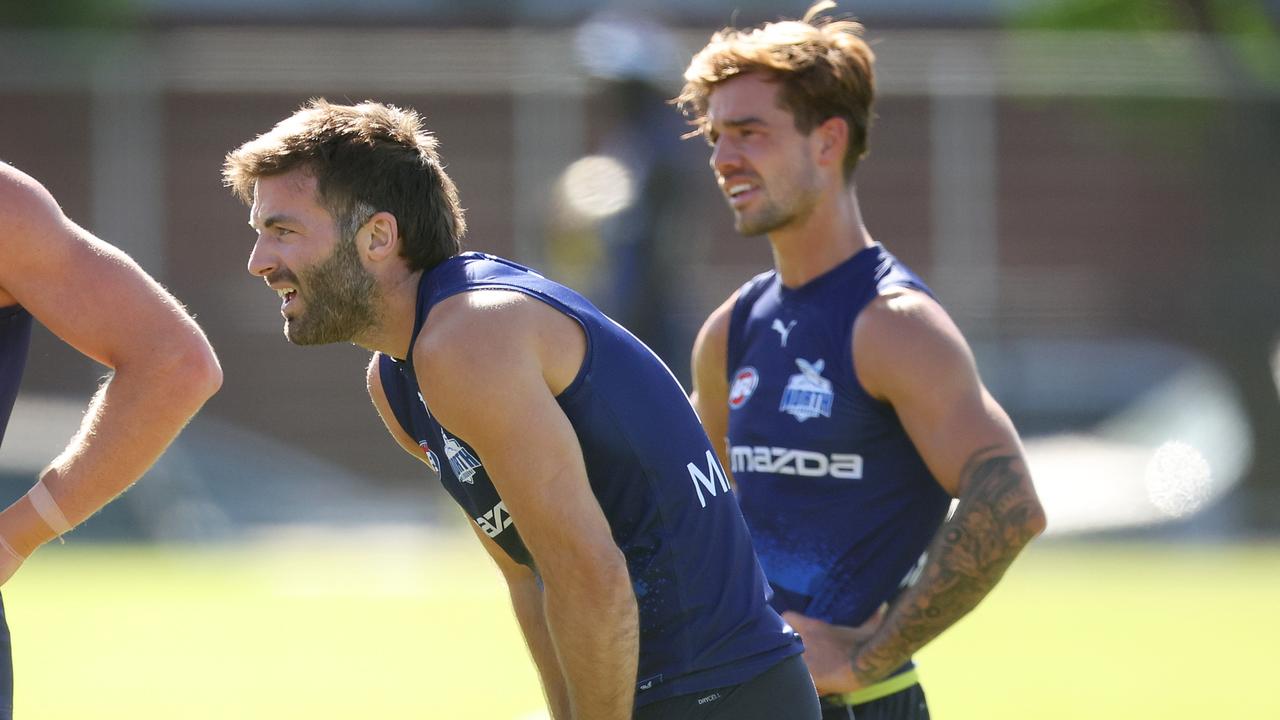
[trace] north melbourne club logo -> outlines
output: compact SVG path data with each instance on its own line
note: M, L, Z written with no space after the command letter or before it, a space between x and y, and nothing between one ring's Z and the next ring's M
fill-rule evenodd
M824 360L820 359L812 363L797 357L796 363L801 372L790 377L784 391L779 410L792 415L800 422L819 416L830 417L834 396L831 382L821 375L825 365Z
M745 366L735 373L729 392L728 402L730 409L737 409L743 406L754 392L759 383L759 375L754 367Z
M447 434L442 429L442 434L446 455L451 468L459 482L474 484L473 475L482 465L473 454L456 439Z

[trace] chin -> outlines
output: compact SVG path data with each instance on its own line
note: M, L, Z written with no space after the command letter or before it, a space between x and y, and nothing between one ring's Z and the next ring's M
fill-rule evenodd
M286 322L284 329L284 334L287 340L292 344L300 346L314 346L348 342L353 342L357 334L337 327L308 327L295 322Z
M764 235L789 225L793 222L794 217L779 217L774 215L749 218L739 217L735 225L738 232L745 236L753 236Z
M753 236L763 233L762 226L766 224L759 215L753 215L744 213L740 213L735 216L735 230L739 233L745 236Z
M323 344L322 342L317 342L316 338L307 334L304 329L297 328L294 322L286 322L283 330L283 334L290 343L295 345L304 346Z
M328 339L319 337L302 335L295 333L291 333L286 330L285 335L286 339L292 344L300 346L313 346L329 344L342 341L335 339Z

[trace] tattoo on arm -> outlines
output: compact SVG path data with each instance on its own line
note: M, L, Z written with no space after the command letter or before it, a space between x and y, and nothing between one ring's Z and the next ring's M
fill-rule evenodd
M928 558L919 579L897 601L877 634L852 657L854 674L863 682L875 683L906 662L910 656L974 608L995 586L1023 546L1044 528L1044 515L1019 455L988 455L995 447L976 452L964 468L961 498L951 519L944 523L928 549Z

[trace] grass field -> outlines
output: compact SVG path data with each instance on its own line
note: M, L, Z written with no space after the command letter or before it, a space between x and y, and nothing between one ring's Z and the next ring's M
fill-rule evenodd
M45 548L3 589L15 648L18 720L350 718L513 719L533 716L543 704L498 575L469 536L391 543L348 537L342 542L268 543L215 550L65 545ZM968 619L929 648L918 658L935 717L940 720L991 718L1280 718L1280 695L1272 691L1276 647L1280 642L1280 543L1244 547L1043 543L1018 562L1000 589Z

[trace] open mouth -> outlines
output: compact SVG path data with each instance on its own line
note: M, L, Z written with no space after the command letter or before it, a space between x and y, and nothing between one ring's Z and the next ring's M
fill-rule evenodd
M736 183L726 185L724 190L729 202L732 206L737 207L744 204L757 195L760 191L759 187L752 183L748 182L734 182Z
M276 291L282 302L281 307L282 310L290 305L296 298L298 292L296 288L285 286L287 287L276 288Z

